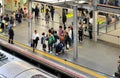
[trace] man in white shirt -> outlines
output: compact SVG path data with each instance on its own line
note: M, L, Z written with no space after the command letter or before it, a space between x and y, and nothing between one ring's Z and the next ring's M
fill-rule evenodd
M39 33L38 35L37 30L35 30L32 36L33 44L33 53L34 51L34 50L37 46L39 38Z
M72 32L71 27L68 27L68 31L69 39L69 46L71 46L72 34Z

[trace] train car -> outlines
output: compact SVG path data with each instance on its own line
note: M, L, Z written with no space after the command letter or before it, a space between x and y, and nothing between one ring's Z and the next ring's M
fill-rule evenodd
M55 76L47 72L46 72L43 70L33 66L23 61L11 61L13 62L9 62L0 67L0 78L59 78Z

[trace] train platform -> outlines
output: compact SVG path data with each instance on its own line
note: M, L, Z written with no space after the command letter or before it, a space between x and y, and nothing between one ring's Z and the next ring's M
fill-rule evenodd
M78 69L78 70L88 74L96 78L106 78L106 76L103 77L104 74L111 76L112 76L117 69L117 59L120 54L119 52L120 50L119 48L109 45L111 44L107 44L104 42L100 42L102 41L95 42L92 40L90 40L86 37L84 37L84 42L83 40L82 44L78 44L78 51L79 51L78 55L78 59L74 60L73 59L73 47L70 48L70 50L66 51L67 52L63 55L56 56L53 54L49 54L46 52L40 51L42 50L41 48L40 39L39 41L37 49L34 54L40 55L56 61L66 65L67 66L73 67L74 69ZM17 24L17 22L15 28L14 26L15 36L15 40L14 44L15 46L19 46L24 49L29 51L32 52L32 48L28 46L28 20L23 20L21 24ZM55 13L54 20L53 22L50 18L50 22L49 25L46 25L44 18L44 13L40 13L40 18L37 20L33 19L32 22L32 33L36 28L41 38L42 31L43 32L48 32L48 29L52 27L56 30L58 30L59 24L60 26L59 12L56 11ZM0 38L3 39L7 41L8 35L6 35L3 33L1 33ZM67 22L67 26L71 25L72 20L73 20L72 18L68 18Z

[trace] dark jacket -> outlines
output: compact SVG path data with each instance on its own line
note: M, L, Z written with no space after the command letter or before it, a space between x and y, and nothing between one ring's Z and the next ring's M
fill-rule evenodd
M79 36L82 36L83 34L83 28L79 28L78 32Z
M8 35L9 33L9 36L14 36L14 32L12 28L10 28L9 31Z

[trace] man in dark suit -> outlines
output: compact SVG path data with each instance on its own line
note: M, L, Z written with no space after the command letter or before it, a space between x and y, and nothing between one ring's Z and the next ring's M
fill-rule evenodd
M12 44L15 44L13 43L14 35L14 31L11 26L8 33L9 37L9 38L8 42Z

